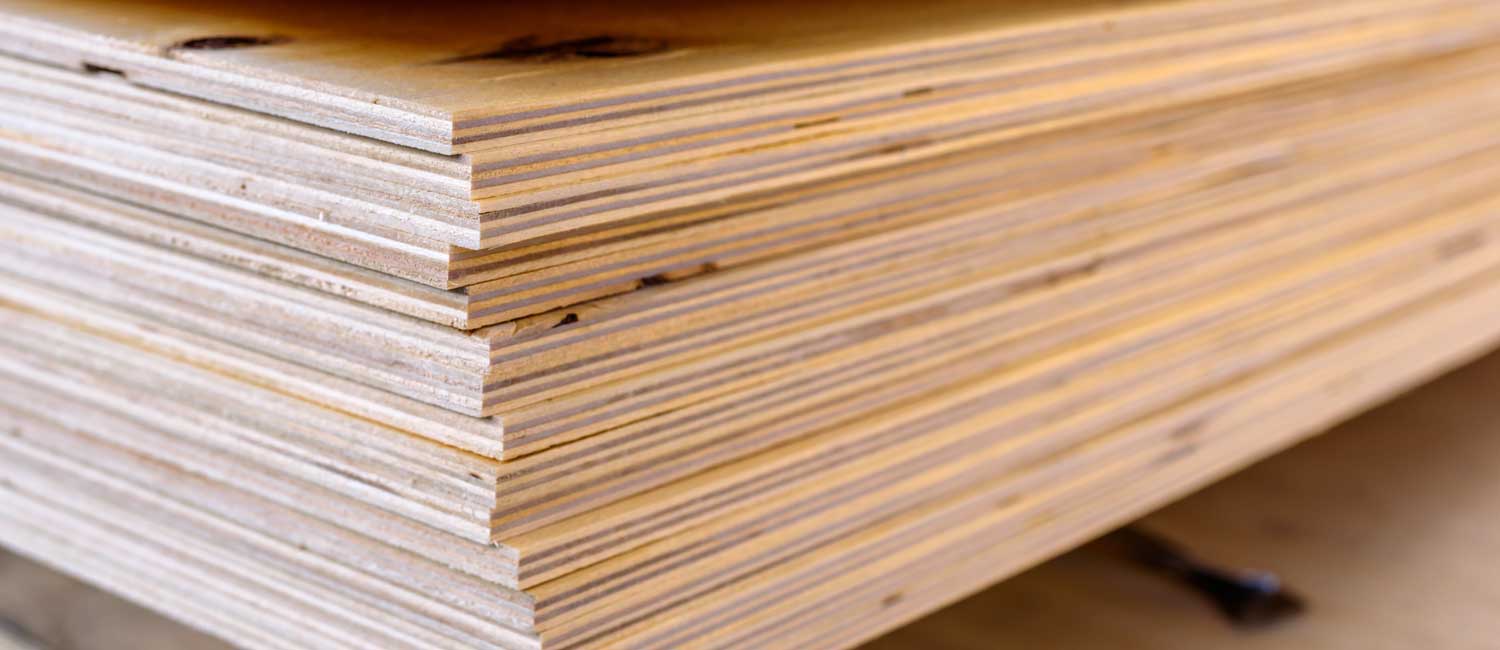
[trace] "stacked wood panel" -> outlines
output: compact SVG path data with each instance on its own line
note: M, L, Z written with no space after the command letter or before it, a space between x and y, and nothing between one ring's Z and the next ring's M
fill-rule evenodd
M1500 7L1483 1L936 3L585 3L516 6L488 3L120 3L0 1L0 432L0 542L246 647L847 647L1055 553L1488 348L1500 333L1500 126Z

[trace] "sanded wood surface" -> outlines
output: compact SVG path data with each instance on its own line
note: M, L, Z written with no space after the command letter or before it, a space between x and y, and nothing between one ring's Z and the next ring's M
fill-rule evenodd
M1468 0L1308 3L1269 0L1247 3L1161 1L1120 5L951 1L924 8L923 20L899 20L904 2L853 9L825 3L814 9L775 3L671 12L671 22L717 16L702 25L707 43L719 27L761 35L729 56L757 72L743 77L709 45L648 57L577 57L578 61L463 59L454 65L381 60L415 53L382 37L392 31L463 48L449 27L460 25L486 41L502 37L486 20L524 26L529 5L449 3L403 16L412 6L397 3L354 11L376 25L350 32L337 4L291 17L346 33L343 39L303 33L304 26L265 24L276 4L243 3L207 12L188 3L156 3L122 11L104 3L13 3L0 51L86 71L95 81L22 71L5 82L19 91L0 118L10 159L80 186L147 202L165 202L190 216L439 286L479 282L504 270L513 254L478 255L450 250L543 245L556 238L589 241L600 230L630 231L671 211L696 210L727 200L762 199L798 185L883 169L1092 121L1470 47L1494 40L1499 23L1493 3ZM351 110L376 122L402 102L359 86L392 84L411 91L427 80L500 104L537 99L515 83L582 95L576 102L511 108L556 126L502 124L501 137L455 161L420 159L404 148L335 142L282 123L260 124L242 114L126 91L112 70L138 83L328 124L324 118ZM606 20L619 27L664 19L647 4L544 9L535 29L548 28L560 14ZM629 69L660 78L625 105L599 98L608 84L631 84ZM202 47L181 47L183 31L222 18ZM707 98L687 102L666 89L684 77ZM231 38L221 33L232 26L278 37ZM320 98L333 100L333 110L287 108ZM728 76L679 75L684 64ZM359 130L360 118L344 115L331 125ZM581 117L563 105L601 114Z
M633 3L628 9L606 2L575 1L564 4L450 2L421 7L402 2L303 5L255 0L203 6L186 2L156 2L124 10L111 3L72 2L63 4L18 0L6 2L8 52L124 72L146 83L426 147L451 149L461 128L482 130L488 125L644 102L662 94L711 92L716 86L767 85L786 79L819 78L856 65L892 67L890 61L937 59L1005 43L1005 37L1032 26L1083 21L1101 33L1104 22L1121 16L1109 3L982 2L951 0L925 7L921 21L910 20L906 4L892 1L809 6L786 2L743 3L729 10L690 2ZM1174 3L1143 3L1140 14Z

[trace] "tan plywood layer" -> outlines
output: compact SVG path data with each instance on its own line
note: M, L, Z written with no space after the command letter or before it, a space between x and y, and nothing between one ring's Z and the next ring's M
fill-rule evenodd
M1470 1L1291 3L1144 2L1127 8L955 1L928 7L924 21L897 21L898 2L841 12L871 18L852 22L824 3L813 21L760 22L774 14L776 6L757 4L735 8L747 13L705 7L692 13L733 15L731 30L756 30L769 40L741 47L730 59L786 57L843 71L765 95L708 85L723 101L610 109L598 120L556 115L557 129L530 127L445 163L372 142L331 142L326 135L252 114L124 89L112 73L102 81L63 80L35 71L6 82L24 91L6 100L2 145L29 166L68 172L75 183L135 199L164 200L192 216L435 285L472 283L486 278L472 273L473 254L451 251L536 244L1017 138L1040 131L1374 64L1453 51L1495 38L1494 4ZM568 70L590 78L630 84L624 70L674 77L671 69L726 64L713 47L690 48L680 56L529 60L513 76L505 71L514 62L466 59L455 64L413 65L380 59L398 52L383 37L393 26L333 38L262 24L275 7L245 3L257 32L285 32L268 44L209 50L170 47L203 21L233 16L235 6L209 12L167 2L123 12L123 20L89 3L13 3L0 51L94 71L121 70L129 80L233 103L248 93L257 97L335 98L345 109L389 112L392 108L342 94L366 82L415 90L416 78L471 88L473 95L525 102L530 93L507 85L536 83L561 93L585 91L582 106L596 106L601 85L569 86ZM359 16L379 24L400 19L395 28L417 39L423 20L453 21L423 7L420 18L361 7ZM615 26L651 19L651 7L632 5L611 10ZM844 48L843 55L879 62L872 70L816 58ZM492 5L443 4L446 10L525 12L526 8ZM476 38L497 39L482 18L462 23ZM904 67L902 56L936 57L945 64ZM337 15L337 6L309 13L307 23ZM346 84L315 78L344 71ZM649 104L664 90L637 95ZM448 35L443 47L465 47ZM472 187L454 194L455 179Z
M0 542L249 648L844 648L1049 556L1495 345L1500 322L1500 6L1480 0L1027 2L835 3L324 3L293 12L280 0L223 3L0 0Z
M817 231L783 240L793 249L769 256L727 248L710 271L658 280L628 293L478 330L472 334L394 313L438 310L438 296L336 264L313 266L263 244L196 227L177 233L170 218L76 193L45 194L45 186L17 179L3 227L9 254L0 266L41 283L63 288L239 346L458 412L501 417L510 456L584 438L681 407L683 390L700 401L749 384L734 375L758 364L784 366L785 355L869 355L874 348L849 345L879 337L898 345L892 327L933 309L962 310L1036 284L1038 279L1131 258L1204 230L1362 185L1377 185L1447 159L1481 155L1493 139L1494 69L1489 56L1477 54L1388 72L1375 90L1355 75L1098 125L1056 142L1026 142L868 189L795 203L818 215L854 209L871 227L847 220L834 240ZM1104 233L1113 239L1080 248L1078 242ZM912 201L900 198L924 183L930 188ZM491 455L499 441L465 448ZM718 220L700 232L721 232L732 225ZM1103 157L1080 145L1109 143ZM1210 217L1198 213L1209 201L1218 202ZM745 225L777 212L747 214ZM1017 171L993 177L1003 163Z
M650 618L615 617L604 629L542 632L545 647L571 647L582 641L638 647L682 647L755 639L758 644L839 645L863 638L1058 551L1324 426L1369 403L1472 356L1492 343L1498 333L1474 327L1475 317L1497 308L1493 270L1337 332L1308 342L1286 361L1226 377L1229 382L1066 455L1048 457L1047 465L1076 481L1048 481L1045 472L1002 474L836 541L829 541L774 569L746 576ZM475 637L481 621L429 606L399 605L398 594L367 573L355 583L342 547L325 557L314 547L264 540L219 514L234 498L205 499L209 512L197 515L175 498L128 488L129 464L91 455L88 461L111 469L78 476L60 462L68 445L41 454L39 448L86 434L52 428L7 406L3 416L12 435L0 440L7 448L3 539L24 551L213 630L226 624L225 635L257 647L330 647L359 640L409 647L441 647L454 641L495 648L535 647L525 635L488 628L487 636ZM889 614L877 627L817 614L830 608L872 608ZM67 539L94 538L128 561L100 563ZM367 586L334 594L314 588L320 575ZM174 526L181 532L165 547L160 529ZM191 598L179 585L212 586ZM381 609L380 626L370 626L372 607ZM114 489L86 488L75 481L112 485ZM256 617L221 616L254 611Z

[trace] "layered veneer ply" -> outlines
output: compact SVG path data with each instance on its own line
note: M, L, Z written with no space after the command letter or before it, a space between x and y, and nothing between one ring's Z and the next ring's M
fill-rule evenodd
M846 648L1108 530L1493 347L1500 335L1500 9L1471 0L1038 2L702 3L221 3L0 0L0 543L247 648Z
M109 109L84 106L85 125L62 109L81 100L21 97L4 126L29 136L9 144L16 156L107 191L183 204L196 216L433 284L470 283L505 269L504 260L450 250L509 247L617 227L675 210L921 159L1087 121L1409 57L1449 51L1489 39L1497 16L1491 3L1470 0L1308 3L1145 2L1123 9L1106 4L986 3L954 0L923 7L924 20L906 20L906 3L821 4L817 9L763 2L726 12L682 3L633 6L626 16L604 4L542 10L510 5L327 4L316 12L264 2L232 3L208 11L192 3L153 3L150 8L115 13L107 3L6 2L0 51L395 142L459 156L426 157L356 139L348 144L282 124L246 126L243 114L170 118L171 131L139 124L136 113L206 112L153 99L130 111L134 94L110 90ZM457 135L471 124L492 132L482 136ZM356 184L328 174L376 177ZM131 125L100 117L123 112Z

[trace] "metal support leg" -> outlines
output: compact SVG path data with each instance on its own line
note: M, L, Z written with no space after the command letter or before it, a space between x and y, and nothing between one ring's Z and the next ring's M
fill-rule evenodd
M1257 627L1273 624L1300 614L1306 609L1303 599L1287 589L1276 575L1264 572L1230 570L1205 564L1175 544L1132 525L1115 532L1112 537L1125 544L1131 558L1145 566L1179 581L1206 597L1236 626Z

